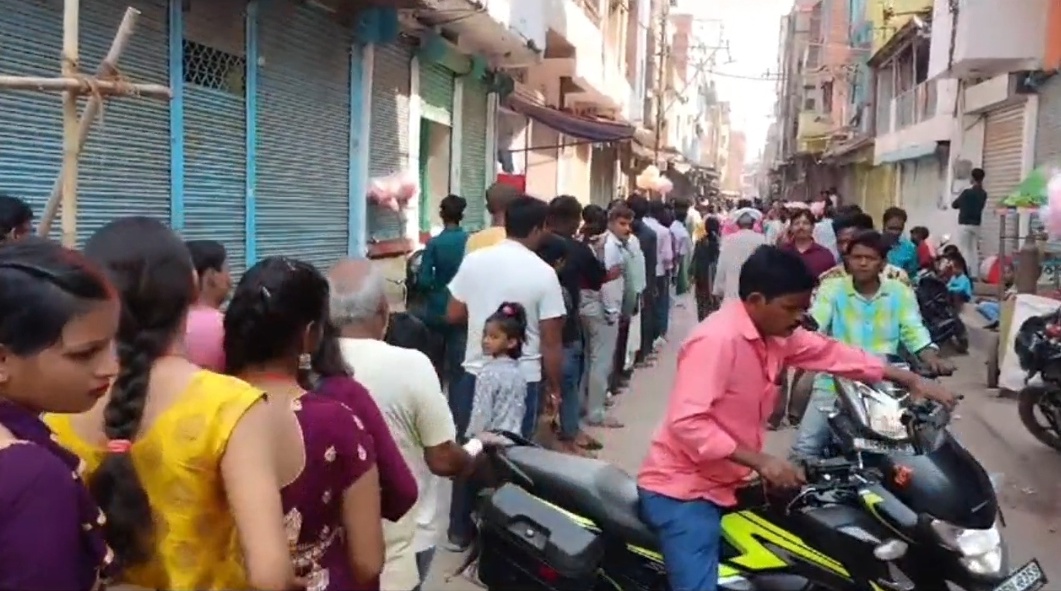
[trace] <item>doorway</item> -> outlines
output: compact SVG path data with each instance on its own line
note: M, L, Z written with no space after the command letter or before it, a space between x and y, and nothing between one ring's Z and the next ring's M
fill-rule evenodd
M420 151L419 158L420 168L419 172L421 189L419 201L421 234L436 235L442 230L442 222L438 212L441 200L451 192L451 151L452 129L448 126L423 117L420 121Z

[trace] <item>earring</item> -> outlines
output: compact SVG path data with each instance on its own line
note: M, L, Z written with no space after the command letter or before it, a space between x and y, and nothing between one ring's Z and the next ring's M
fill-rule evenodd
M312 364L312 360L310 354L306 353L302 353L299 357L299 370L307 370L311 369Z

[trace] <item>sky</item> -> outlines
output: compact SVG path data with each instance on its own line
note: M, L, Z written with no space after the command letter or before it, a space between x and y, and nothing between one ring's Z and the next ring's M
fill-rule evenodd
M698 19L718 19L722 21L723 39L729 40L731 63L720 51L714 77L720 100L730 101L732 126L745 132L747 139L747 160L755 159L764 146L775 100L775 83L772 78L762 79L768 71L776 76L780 18L791 9L794 0L679 0L677 7L671 10L675 13L691 13ZM710 46L716 45L718 38L718 23L703 22L709 38L704 41ZM726 74L753 79L728 78Z

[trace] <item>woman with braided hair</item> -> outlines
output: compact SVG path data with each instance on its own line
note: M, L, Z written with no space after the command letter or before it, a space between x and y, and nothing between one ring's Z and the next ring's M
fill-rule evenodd
M115 557L116 581L153 589L289 589L299 585L290 562L281 511L280 484L274 461L271 415L263 392L240 380L201 369L184 358L182 339L188 310L196 300L196 277L190 256L183 242L161 222L147 217L127 217L106 224L87 241L84 254L103 269L122 303L116 342L120 369L108 393L92 408L81 415L51 415L46 419L61 444L84 460L88 488L106 516L101 529Z
M307 591L336 591L378 586L375 582L383 568L384 554L380 485L373 440L362 419L349 408L328 396L308 395L313 388L308 375L313 366L313 358L325 341L329 315L329 282L312 264L284 257L269 257L252 266L240 280L224 318L224 349L227 371L268 392L273 426L272 436L281 483L285 528L296 573L304 578Z

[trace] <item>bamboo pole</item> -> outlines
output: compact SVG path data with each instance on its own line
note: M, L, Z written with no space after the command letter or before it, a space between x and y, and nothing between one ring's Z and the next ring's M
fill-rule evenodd
M62 243L70 248L76 246L78 163L79 153L78 128L77 89L67 89L63 96L63 129L62 200L61 224L62 228ZM80 4L79 0L64 0L64 31L61 64L61 70L64 77L72 79L78 75L79 49L79 18Z
M117 63L131 40L141 13L134 8L128 7L116 32L109 50L97 69L96 74L97 78L111 78L117 74ZM103 96L94 92L90 97L81 116L78 128L78 151L82 151L103 104ZM63 185L64 174L61 170L57 177L38 225L38 234L45 237L49 234L51 227L59 208Z
M94 80L87 78L68 76L64 73L63 77L35 77L0 75L0 89L12 90L72 92L76 95L80 94L123 95L139 96L169 99L172 95L171 90L165 85L145 83L131 83L109 80Z

